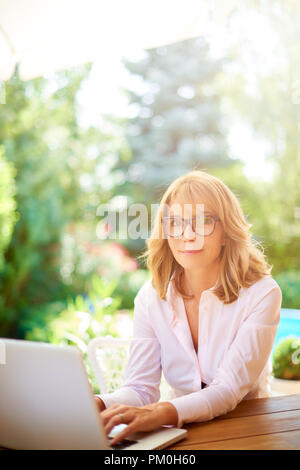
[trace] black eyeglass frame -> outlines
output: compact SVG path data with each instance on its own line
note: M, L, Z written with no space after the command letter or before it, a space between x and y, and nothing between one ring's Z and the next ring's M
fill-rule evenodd
M184 221L183 228L181 234L176 236L168 235L167 236L171 238L178 238L182 236L182 235L185 231L187 224L189 224L193 231L193 226L191 225L192 219L193 221L196 217L195 215L194 217L186 218L180 218ZM219 217L218 217L214 215L206 215L203 217L209 217L213 219L214 220L214 224L212 230L209 234L199 234L198 232L194 231L197 235L204 236L209 236L213 234L217 222L220 221ZM161 219L163 229L164 228L163 224L165 220L175 219L174 218L174 216L163 216Z

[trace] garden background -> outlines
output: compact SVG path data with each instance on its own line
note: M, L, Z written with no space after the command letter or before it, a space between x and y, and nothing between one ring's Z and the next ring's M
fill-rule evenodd
M0 336L64 344L76 344L85 355L88 340L100 335L122 336L128 334L133 311L133 299L150 274L138 258L145 248L145 239L110 238L108 229L97 214L97 209L107 202L121 212L132 203L146 203L150 213L151 204L158 203L165 189L174 178L194 168L202 169L221 178L239 198L247 219L252 225L253 237L261 242L275 278L283 292L283 308L300 309L300 60L298 49L300 6L296 1L248 1L234 13L226 37L214 32L191 39L122 57L117 68L101 60L27 81L20 80L17 67L13 77L1 86L0 131Z

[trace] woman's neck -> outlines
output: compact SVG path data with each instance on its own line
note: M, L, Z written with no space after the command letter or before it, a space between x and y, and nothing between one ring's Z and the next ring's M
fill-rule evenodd
M207 268L201 269L194 271L188 270L184 270L182 277L183 285L184 289L186 293L194 295L195 299L199 301L203 291L208 289L212 287L216 284L219 274L219 266L212 270L208 270Z

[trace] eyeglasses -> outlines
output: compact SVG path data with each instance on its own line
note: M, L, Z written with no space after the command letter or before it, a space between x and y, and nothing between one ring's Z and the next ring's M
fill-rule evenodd
M216 222L220 220L217 216L209 215L202 215L184 219L178 216L162 217L162 223L164 235L168 237L175 237L173 238L181 237L185 230L187 224L191 225L193 232L199 235L204 236L208 236L213 233L215 228Z

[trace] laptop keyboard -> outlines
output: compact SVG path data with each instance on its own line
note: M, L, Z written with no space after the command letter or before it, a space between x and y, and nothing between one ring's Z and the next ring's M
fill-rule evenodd
M126 439L123 439L113 446L109 446L114 450L120 450L126 448L131 445L137 443L138 441ZM113 439L110 439L109 442L110 444L110 441Z

